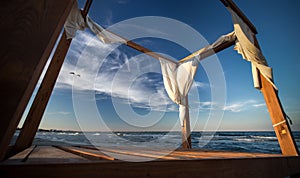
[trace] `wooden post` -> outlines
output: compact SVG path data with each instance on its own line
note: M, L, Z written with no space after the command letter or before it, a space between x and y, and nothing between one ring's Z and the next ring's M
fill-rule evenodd
M55 84L63 63L66 55L70 46L72 39L67 39L66 33L64 31L49 66L40 87L36 96L32 104L22 129L19 135L13 148L13 152L18 152L27 148L32 144L35 135L37 131L43 115L47 105ZM87 0L85 8L82 12L84 17L86 16L90 7L92 0Z
M261 85L261 90L263 94L270 116L273 126L275 132L283 155L288 156L298 156L299 154L298 150L296 145L289 125L285 114L279 99L277 91L274 88L272 84L268 81L266 79L261 73L259 73ZM254 41L254 45L259 49L261 48L260 47L257 40L256 35L253 35Z
M299 153L291 132L288 122L285 117L285 114L281 105L277 92L273 87L271 83L268 82L262 74L260 74L261 90L264 96L265 101L273 124L274 129L278 139L279 144L281 148L282 154L288 156L295 156L299 155ZM226 7L229 6L233 9L240 18L247 24L254 34L253 36L254 40L254 45L259 49L260 49L256 36L257 32L255 27L232 0L221 0L221 1Z
M274 130L278 139L279 144L283 155L288 156L298 156L299 154L298 150L296 145L287 120L286 118L276 91L270 82L268 82L262 74L260 74L260 78L262 87L261 90L264 96L265 101L271 118Z
M186 118L184 120L184 126L182 128L182 148L187 149L193 148L192 147L191 142L190 123L189 110L187 107L186 114ZM188 106L188 96L186 96L186 102Z
M59 1L45 0L28 0L21 3L18 1L6 1L0 3L0 15L1 19L0 28L1 40L3 44L0 51L0 83L1 87L0 92L0 117L0 161L4 159L6 153L11 139L15 131L30 98L54 45L75 0L63 0Z
M63 63L68 50L71 43L71 39L67 40L65 32L63 32L62 36L46 73L42 82L35 98L31 106L28 114L19 135L13 148L13 152L18 152L23 150L29 147L32 143L35 135L37 131L41 120L50 97L60 70Z

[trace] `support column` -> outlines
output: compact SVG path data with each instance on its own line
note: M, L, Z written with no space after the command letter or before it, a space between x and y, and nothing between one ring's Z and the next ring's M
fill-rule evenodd
M273 87L265 78L262 74L260 74L260 78L262 87L261 90L264 96L265 101L270 115L274 130L278 139L279 144L283 155L288 156L298 156L299 154L296 143L295 143L290 127L286 118L276 91Z
M4 159L6 153L10 142L15 132L19 122L40 76L50 54L74 2L74 0L63 0L59 1L47 0L28 0L21 3L18 1L6 1L1 3L0 10L1 21L0 26L0 30L1 40L3 44L0 51L0 83L1 87L0 98L1 98L0 105L1 109L0 114L0 161Z
M187 149L193 148L192 147L191 142L190 123L189 110L187 107L186 114L186 118L184 120L184 124L183 122L184 126L182 128L182 148ZM187 104L188 106L188 97L187 95L185 99Z
M34 100L31 106L28 114L19 135L13 148L13 152L18 152L23 150L29 147L32 143L35 135L37 131L48 102L54 87L61 68L68 50L71 43L71 39L67 40L65 32L63 32L62 36L54 54L40 87Z
M43 115L46 108L52 92L66 55L69 49L72 39L67 39L66 33L64 31L49 66L40 87L34 100L29 111L22 129L19 135L13 148L13 152L18 152L23 150L29 147L32 143L41 121ZM92 0L87 0L84 8L82 14L85 18L88 12L92 2Z
M281 149L283 155L288 156L298 156L299 152L297 146L295 142L287 119L278 96L277 90L275 89L274 88L272 84L266 80L264 76L260 73L259 73L261 85L261 92L262 92L268 109L273 126L275 132ZM256 35L253 35L254 41L254 45L259 49L261 48L260 47L257 40Z

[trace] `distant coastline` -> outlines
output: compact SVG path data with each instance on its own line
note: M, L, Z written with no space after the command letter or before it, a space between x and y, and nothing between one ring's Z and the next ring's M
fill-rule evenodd
M156 130L151 131L147 130L142 131L136 130L123 130L105 131L82 131L70 130L52 129L45 129L42 128L38 129L38 132L57 132L74 133L92 132L100 132L104 133L111 132L117 133L118 132L130 132L135 133L133 132L138 132L142 133L143 132L147 133L156 132L182 132L180 131L170 131L164 130L166 131L160 130ZM252 130L236 130L232 131L228 130L218 130L216 131L203 131L206 132L274 132L274 130L262 130L258 131ZM294 130L291 132L300 132L299 130ZM202 131L196 130L198 131L191 131L194 132L204 132ZM18 127L17 130L19 131L22 129Z

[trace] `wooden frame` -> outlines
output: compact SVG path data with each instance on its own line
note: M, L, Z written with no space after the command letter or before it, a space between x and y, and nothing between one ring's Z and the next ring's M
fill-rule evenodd
M13 148L12 149L13 153L16 153L25 149L29 147L32 143L35 135L37 131L46 108L57 79L66 55L69 49L72 39L67 39L66 33L67 32L63 31L62 36L59 42L46 73L44 77L40 87L27 115L25 122ZM86 17L92 2L92 0L87 0L84 8L82 12L83 17Z
M21 3L14 1L9 1L1 2L0 9L1 17L0 32L2 41L7 44L1 46L0 57L1 57L0 76L1 93L0 91L1 100L0 104L1 108L0 133L0 160L4 159L7 150L11 139L15 132L18 124L27 105L35 87L54 45L75 0L48 1L50 0L28 0Z
M0 161L4 158L10 140L24 111L26 106L43 68L56 40L60 30L74 2L65 0L66 1L52 2L53 7L61 7L54 12L59 11L55 19L51 19L51 28L48 30L46 29L39 34L41 35L51 32L51 36L47 36L44 40L42 51L31 60L35 60L35 68L31 66L29 70L30 75L27 76L26 81L23 85L23 89L18 96L14 98L14 107L10 107L8 114L2 114L5 120L1 120L1 126L0 137L4 138L0 141ZM64 32L56 51L37 95L32 105L22 130L13 149L14 152L18 152L30 146L38 127L54 86L56 80L65 56L68 50L71 40L66 40L66 36ZM283 155L294 156L299 155L298 150L295 143L289 126L284 113L276 91L270 83L260 74L260 81L262 85L262 90L271 118ZM230 7L239 15L255 34L257 34L256 28L254 26L249 20L231 0L220 0L224 5ZM172 60L158 54L131 41L125 40L127 41L126 45L150 56L157 59L161 58L161 57L171 61ZM202 52L201 55L201 59L205 58L229 47L236 43L234 39L219 46ZM183 148L191 148L189 117L186 120L185 126L182 130L183 136ZM14 76L26 69L23 67L16 71L7 69L7 71L12 73ZM88 1L82 14L86 15L91 4L91 1ZM2 81L11 81L14 79L9 77ZM7 56L1 54L3 60L5 60ZM5 77L2 72L0 75L1 79ZM19 76L20 80L22 80L24 76ZM38 40L33 40L34 43L38 43ZM186 57L187 58L194 56L192 54ZM26 39L24 43L30 39L23 37ZM36 8L40 11L41 6ZM23 58L32 57L28 55ZM13 83L10 87L14 87ZM49 13L53 13L51 10Z

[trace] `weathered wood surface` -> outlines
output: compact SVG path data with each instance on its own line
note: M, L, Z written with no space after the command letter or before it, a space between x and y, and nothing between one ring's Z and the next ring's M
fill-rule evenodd
M37 164L35 163L42 164L46 163L48 164L53 163L58 164L60 163L89 162L89 159L84 158L84 157L73 154L54 147L52 146L39 146L35 147L33 146L15 155L2 163L7 164Z
M110 156L106 155L103 153L97 150L81 148L79 147L69 147L57 146L55 147L65 151L73 154L78 155L85 158L92 160L108 160L112 161L116 159L115 158Z
M288 156L298 156L299 152L296 144L292 135L290 127L286 118L285 119L286 116L280 102L277 91L274 88L271 83L266 80L264 76L260 73L259 76L261 84L261 91L264 97L268 110L269 111L272 123L283 155ZM232 0L221 0L222 3L227 7L227 6L231 7L242 20L247 24L254 34L253 36L254 40L254 44L259 50L260 48L256 36L257 32L255 27Z
M68 50L71 43L71 39L67 40L65 32L63 32L62 36L58 45L55 53L51 61L43 80L39 89L36 95L28 113L25 121L13 149L16 152L23 150L29 147L32 143L35 135L37 131L43 115L49 100L60 70L63 63Z
M1 1L0 6L0 31L2 43L0 53L0 86L1 84L0 95L1 100L0 105L0 113L1 117L0 124L0 161L4 158L6 152L10 141L15 131L34 89L49 56L71 8L73 4L74 0L62 0L58 1L46 0L32 0L22 1L14 0L12 1Z
M275 132L281 149L283 155L288 156L298 156L299 152L296 144L293 137L290 127L286 118L286 116L283 109L277 92L278 92L269 81L267 81L265 77L260 73L259 76L261 84L261 91L264 97L266 105L268 109L273 126ZM257 38L254 34L254 39L255 45L259 50L260 48Z
M30 155L34 150L36 147L37 146L32 146L18 153L11 157L7 160L4 162L7 164L22 164L27 161L27 160Z
M32 144L35 135L37 131L45 110L46 108L54 87L58 76L69 48L71 44L72 39L67 39L65 31L64 31L53 56L51 61L40 87L27 115L25 122L15 144L13 151L18 152L27 148ZM92 2L92 0L87 0L85 7L83 10L83 16L86 17Z
M56 164L61 163L65 163L84 162L90 162L89 160L81 156L76 155L62 150L51 146L37 146L39 147L35 148L33 152L29 155L27 161L26 160L25 164L34 164L39 163L37 164L46 163L54 163Z
M299 155L296 143L295 142L288 123L287 119L285 118L285 114L283 110L279 99L277 93L273 87L271 83L268 82L262 74L260 74L260 79L262 87L261 90L264 96L265 101L268 109L273 126L275 132L281 149L283 155L290 156L297 156Z
M13 164L8 160L4 162L0 163L0 177L66 177L85 177L89 176L96 177L284 177L295 174L300 173L300 157L284 157L279 155L263 154L224 152L212 151L202 151L195 149L185 150L177 150L169 155L177 158L188 157L188 159L167 160L161 159L148 162L124 162L119 160L113 161L89 160L77 155L66 152L60 149L48 146L39 146L32 152L24 163ZM89 148L84 148L70 147L70 148L86 152L90 152L94 154L102 153L93 147ZM145 149L143 153L159 155L166 150L157 150ZM126 154L136 153L136 150L126 150ZM14 159L19 156L15 156L10 159ZM227 157L225 159L221 157Z
M257 34L258 33L255 27L252 23L247 17L239 8L232 0L220 0L227 8L228 6L233 10L234 10L239 17L246 23L254 34Z

